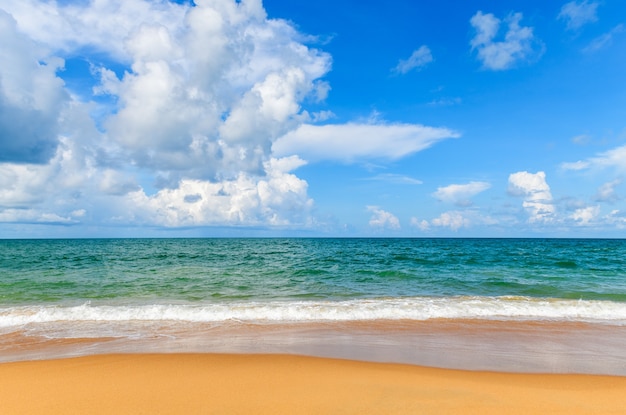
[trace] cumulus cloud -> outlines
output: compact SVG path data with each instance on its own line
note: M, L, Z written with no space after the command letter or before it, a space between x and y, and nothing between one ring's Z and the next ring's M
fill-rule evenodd
M471 221L467 218L461 212L457 211L443 212L438 218L432 219L431 223L433 226L449 228L453 231L457 231L462 228L470 227Z
M446 128L439 128L413 124L392 124L380 123L357 123L318 125L305 124L281 137L273 145L273 151L278 156L297 154L309 161L334 160L348 163L365 159L382 159L395 160L425 149L444 139L460 137L459 133Z
M590 207L580 208L575 210L569 217L574 220L578 225L587 226L591 224L598 216L600 212L600 206L588 206Z
M102 171L99 185L99 189L104 193L108 195L122 196L132 192L140 190L140 186L133 178L123 174L122 173L112 169L106 169Z
M587 0L581 1L572 1L563 5L557 17L566 22L566 26L568 30L576 30L588 23L596 22L598 20L597 15L598 2L590 2Z
M399 220L396 216L389 212L382 209L377 206L367 206L367 210L372 213L369 223L370 226L376 228L381 229L388 229L395 230L400 229L400 224Z
M433 59L431 51L426 45L422 45L420 48L416 49L408 59L404 60L400 60L396 67L392 70L397 73L405 74L414 69L419 70L426 66L433 61Z
M182 29L182 23L188 12L188 6L169 1L121 0L104 1L90 0L75 2L56 2L33 0L4 0L2 7L14 16L20 30L39 44L50 45L64 53L71 53L82 47L88 46L108 55L118 62L132 63L133 59L128 41L131 34L140 32L145 25L165 28L170 32ZM197 2L205 6L209 3L205 0ZM246 1L244 6L254 2Z
M554 220L555 209L549 185L547 184L545 172L530 173L526 171L510 174L508 192L514 196L523 197L523 207L529 216L528 222L532 223L548 223Z
M158 24L144 24L128 34L125 51L132 60L131 70L119 78L109 69L101 68L102 84L98 92L115 96L121 108L106 120L107 131L122 148L129 153L136 164L142 167L173 172L184 171L184 176L198 178L235 177L242 171L262 175L264 162L268 157L274 140L299 124L306 116L300 104L307 95L319 96L318 87L324 87L318 81L330 68L330 56L297 42L298 33L284 21L268 20L258 2L205 1L190 9L180 23L182 27L169 28Z
M458 206L469 206L472 204L471 199L474 196L490 188L492 184L485 182L479 182L473 181L466 184L454 184L438 188L436 192L433 193L433 197L441 201L454 204Z
M266 163L267 176L261 179L242 172L238 177L217 183L191 179L184 179L176 189L163 189L151 196L140 190L129 194L120 202L126 204L126 210L115 220L125 222L134 222L172 227L179 226L202 226L219 225L242 226L262 225L287 226L297 223L307 226L309 212L314 202L307 195L308 184L288 171L302 164L301 160L293 158L288 160L272 159Z
M331 55L312 47L291 22L268 18L260 0L198 0L191 2L132 0L61 2L31 0L5 0L0 9L0 57L0 205L0 221L11 222L72 224L82 222L129 225L142 224L161 226L232 225L310 226L314 221L312 214L313 201L308 195L308 183L293 172L308 161L326 160L348 162L373 159L394 160L425 149L441 140L460 136L457 132L445 128L378 122L322 125L334 116L331 111L309 112L305 106L325 100L331 88L324 76L331 70ZM82 80L94 89L71 90L78 84L63 83L65 62L78 57L90 63L91 70ZM385 228L395 228L398 218L380 214Z
M289 172L305 163L296 157L279 158L271 156L272 141L311 117L300 105L306 99L324 99L330 87L320 78L330 69L330 56L301 43L303 38L289 22L267 19L260 1L196 1L195 5L135 0L65 4L27 1L6 1L0 14L3 56L9 57L0 68L0 127L3 137L13 137L0 143L1 220L35 223L73 223L78 220L98 220L105 223L142 224L169 226L200 225L307 225L313 201L307 195L307 183ZM105 58L91 63L95 86L91 102L80 102L62 82L63 56L94 50ZM97 108L97 96L108 96L113 108ZM157 186L156 193L146 188L146 182Z
M18 31L17 24L13 17L0 9L0 55L2 59L0 70L0 162L35 163L46 163L54 154L58 141L58 120L68 97L63 88L63 82L55 73L64 66L64 60L50 55L49 49L38 44Z
M495 40L499 33L502 20L489 13L485 14L480 10L469 21L476 32L470 43L472 50L477 52L479 60L482 62L483 68L491 70L503 70L510 69L518 62L528 60L539 55L543 52L541 44L534 35L532 27L524 27L520 25L523 13L514 13L507 16L504 20L508 27L503 40Z
M97 188L95 170L85 163L81 149L72 142L66 138L60 138L56 153L52 159L46 164L0 163L0 222L52 223L65 224L75 223L87 213L84 207L86 197ZM98 203L94 199L89 203Z

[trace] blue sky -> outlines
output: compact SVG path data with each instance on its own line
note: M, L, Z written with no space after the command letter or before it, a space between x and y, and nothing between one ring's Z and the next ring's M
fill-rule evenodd
M62 1L0 0L0 237L261 236L292 236L625 237L626 225L626 5L620 0L584 1L360 1L214 0L196 1L98 0Z

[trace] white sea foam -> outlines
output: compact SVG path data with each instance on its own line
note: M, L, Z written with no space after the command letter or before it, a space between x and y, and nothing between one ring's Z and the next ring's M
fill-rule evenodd
M554 299L541 299L522 297L447 297L441 298L413 297L411 298L365 299L342 301L288 301L193 304L111 305L94 305L87 303L76 306L47 305L6 307L0 308L0 328L8 329L32 324L86 322L168 322L211 323L234 322L266 323L329 322L383 320L411 320L422 321L433 319L542 320L602 322L608 324L626 325L626 303Z

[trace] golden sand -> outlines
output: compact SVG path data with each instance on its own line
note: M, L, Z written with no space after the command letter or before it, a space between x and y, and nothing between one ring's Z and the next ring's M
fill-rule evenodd
M331 414L623 414L626 407L626 377L578 375L548 375L475 372L426 368L408 365L359 362L333 359L280 355L160 354L122 354L118 355L100 355L67 359L8 363L0 364L0 414Z

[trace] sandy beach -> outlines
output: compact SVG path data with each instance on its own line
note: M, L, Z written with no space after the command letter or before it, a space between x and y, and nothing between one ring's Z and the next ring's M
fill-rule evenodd
M0 363L0 414L123 414L127 413L178 414L410 414L418 413L458 414L522 414L539 413L562 414L621 414L626 406L626 377L584 375L520 374L436 369L416 366L285 355L243 354L107 354L65 359Z

